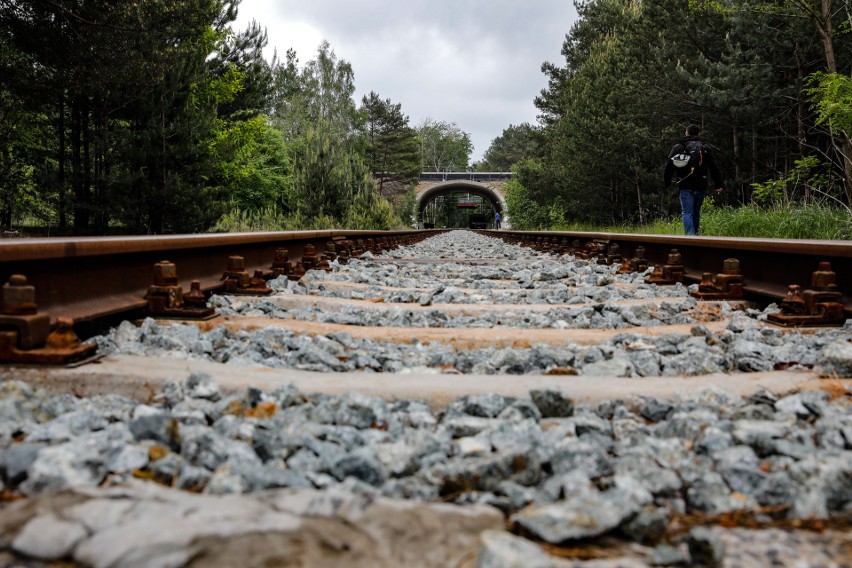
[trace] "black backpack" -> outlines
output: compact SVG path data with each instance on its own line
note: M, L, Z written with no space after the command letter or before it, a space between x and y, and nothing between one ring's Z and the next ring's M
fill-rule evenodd
M695 172L701 173L706 166L705 161L707 151L703 143L698 140L687 140L681 144L681 150L674 154L671 158L679 177L683 178Z

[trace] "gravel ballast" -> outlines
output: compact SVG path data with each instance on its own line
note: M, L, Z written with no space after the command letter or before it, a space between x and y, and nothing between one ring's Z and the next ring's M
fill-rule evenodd
M815 371L825 377L825 390L777 393L759 389L744 397L720 388L697 388L663 397L627 396L591 403L575 399L558 388L535 389L517 397L488 393L464 396L438 407L425 400L371 396L357 391L325 395L284 383L274 388L227 391L206 372L189 372L173 377L143 401L113 394L84 397L43 391L4 372L0 393L0 566L47 566L61 561L83 566L477 566L481 568L589 566L848 566L852 523L852 325L809 332L781 330L765 324L766 311L719 306L720 331L712 331L697 316L686 286L663 289L643 284L641 275L616 275L614 268L556 255L545 255L467 231L454 231L378 257L367 256L327 273L311 271L302 282L272 281L279 298L319 296L380 302L338 310L281 307L274 299L215 297L211 302L227 317L249 316L385 327L444 328L590 329L624 329L600 343L464 349L437 342L400 343L361 339L343 331L307 337L280 326L250 331L159 322L124 323L96 340L102 353L222 363L237 370L245 366L356 374L445 374L554 375L642 379L773 371ZM649 336L628 329L686 323L688 332ZM457 315L442 307L469 303L494 306L482 315ZM500 309L506 303L554 305L539 311ZM461 262L485 257L511 260L488 267ZM618 305L617 301L639 299L657 307ZM404 263L414 256L440 260L429 264ZM417 305L420 311L380 305L394 303Z

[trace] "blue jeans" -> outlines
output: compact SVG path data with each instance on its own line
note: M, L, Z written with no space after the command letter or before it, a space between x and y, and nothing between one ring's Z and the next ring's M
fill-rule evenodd
M682 211L682 218L684 229L686 235L697 235L699 232L700 218L700 211L702 203L706 194L706 190L700 190L680 189L679 195Z

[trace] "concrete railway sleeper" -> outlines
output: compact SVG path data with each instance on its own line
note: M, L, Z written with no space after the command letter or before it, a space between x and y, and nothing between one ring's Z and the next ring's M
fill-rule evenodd
M394 242L371 237L277 246L266 267L250 272L243 251L228 250L214 282L187 260L158 262L123 323L80 343L66 318L60 327L39 311L36 290L23 270L4 286L0 356L27 352L32 359L0 366L0 565L165 566L345 565L350 566L842 566L852 555L852 324L843 287L848 270L842 246L815 263L808 283L766 285L753 273L757 262L726 255L715 274L691 263L696 250L689 238L660 246L591 235L585 239L522 233L453 231ZM98 351L96 363L72 366L34 366L38 354L52 347ZM90 301L79 299L73 309L46 303L62 315ZM758 256L774 244L749 245ZM189 287L177 277L188 266ZM757 303L775 296L781 305Z

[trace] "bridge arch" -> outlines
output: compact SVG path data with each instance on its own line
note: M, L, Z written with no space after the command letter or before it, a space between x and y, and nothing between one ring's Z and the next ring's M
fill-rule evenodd
M506 205L504 196L500 191L483 183L466 180L450 180L430 185L417 194L417 220L418 226L422 226L423 214L428 204L439 196L461 192L468 193L481 197L490 204L493 210L500 213L505 220Z

